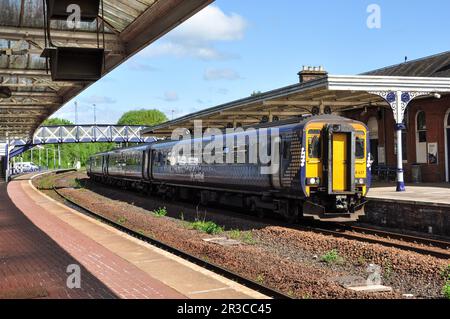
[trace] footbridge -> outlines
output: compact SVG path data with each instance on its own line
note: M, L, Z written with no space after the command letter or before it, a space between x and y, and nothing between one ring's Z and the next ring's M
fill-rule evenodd
M131 126L109 125L67 125L63 126L40 126L31 139L12 139L9 144L11 150L10 157L15 157L32 148L39 145L77 143L149 143L157 141L154 137L143 136L141 132L149 128L145 126Z

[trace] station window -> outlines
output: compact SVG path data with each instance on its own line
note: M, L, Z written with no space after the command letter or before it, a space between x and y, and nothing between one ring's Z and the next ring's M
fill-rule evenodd
M419 143L426 143L427 141L427 134L426 117L425 112L422 111L418 113L417 118L417 129L419 136L418 135L419 140Z

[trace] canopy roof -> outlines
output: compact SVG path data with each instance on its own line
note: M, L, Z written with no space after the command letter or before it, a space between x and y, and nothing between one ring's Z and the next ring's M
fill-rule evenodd
M263 116L270 120L276 117L280 120L311 114L314 107L318 107L323 110L327 107L331 108L332 112L337 113L358 108L363 108L367 106L376 106L389 107L386 101L374 92L385 91L402 91L440 93L450 93L450 78L409 77L375 76L362 75L358 76L338 76L328 75L318 79L282 88L194 113L172 121L151 128L143 134L164 137L170 137L174 129L193 129L195 120L203 120L203 127L210 127L221 128L253 125L261 123Z
M0 86L8 87L14 92L10 99L0 99L0 140L4 140L7 133L13 138L30 137L40 124L69 100L93 83L67 82L52 82L50 75L46 73L45 62L40 56L45 46L42 0L1 0L0 5ZM106 74L133 55L181 23L214 0L104 0L104 20L106 31ZM68 29L66 23L52 21L51 30L53 43L58 46L85 47L97 47L96 23L82 23L82 27L76 31Z

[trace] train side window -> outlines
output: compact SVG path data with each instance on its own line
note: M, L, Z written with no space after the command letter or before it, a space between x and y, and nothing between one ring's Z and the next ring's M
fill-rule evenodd
M355 155L356 159L365 159L365 142L364 137L358 137L357 135L356 139L355 148Z
M308 139L308 157L313 159L317 159L321 158L321 145L320 136L313 136Z
M289 159L290 153L290 143L288 141L284 141L283 144L283 159Z

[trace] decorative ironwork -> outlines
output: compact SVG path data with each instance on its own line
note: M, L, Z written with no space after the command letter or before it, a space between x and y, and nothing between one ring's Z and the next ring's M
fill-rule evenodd
M410 102L416 98L420 96L426 96L432 94L429 92L404 92L400 91L396 92L390 91L376 91L372 92L368 92L368 93L380 96L390 105L393 111L395 120L397 124L403 123L406 110Z

